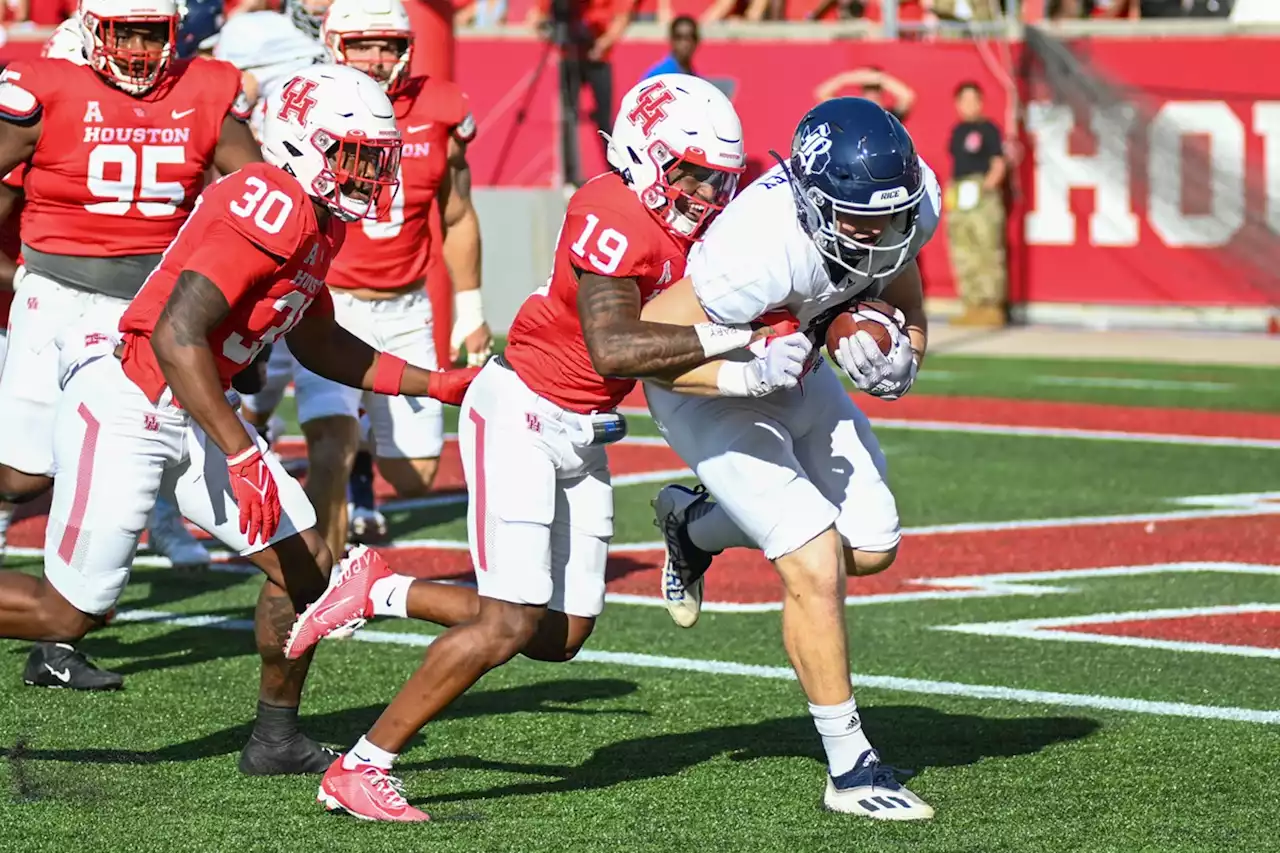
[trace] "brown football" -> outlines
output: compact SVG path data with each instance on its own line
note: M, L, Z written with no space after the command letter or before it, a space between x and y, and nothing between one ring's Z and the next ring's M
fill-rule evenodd
M875 340L882 353L886 355L891 351L895 337L890 328L890 324L901 331L901 327L896 320L894 308L881 300L868 300L855 303L851 309L836 316L828 328L826 335L826 348L833 358L841 340L852 336L858 331L865 331ZM867 319L867 314L875 315L878 319Z

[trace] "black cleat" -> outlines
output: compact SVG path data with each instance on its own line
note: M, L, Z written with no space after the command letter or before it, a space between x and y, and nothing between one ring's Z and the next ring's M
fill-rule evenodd
M123 676L117 673L101 669L88 660L86 656L69 644L63 643L42 642L34 645L24 668L23 681L28 686L82 690L117 690L123 686Z
M342 755L337 751L318 743L302 733L297 733L287 740L279 743L263 741L255 734L242 750L239 761L239 771L245 775L258 776L313 774L319 775L325 773L334 760Z

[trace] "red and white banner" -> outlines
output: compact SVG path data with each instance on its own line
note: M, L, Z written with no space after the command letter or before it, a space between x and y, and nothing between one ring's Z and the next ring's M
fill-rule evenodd
M1016 302L1258 307L1270 304L1280 288L1265 271L1280 270L1280 250L1272 264L1265 260L1270 243L1280 241L1280 77L1263 73L1280 49L1280 38L1202 38L1152 40L1097 38L1075 42L1087 65L1104 71L1114 83L1142 91L1157 113L1147 135L1134 134L1122 115L1076 113L1036 99L1025 105L1021 133L1012 135L1021 160L1010 195L1011 295ZM770 149L785 152L796 121L817 100L816 89L841 71L872 65L887 70L917 91L917 103L907 122L919 149L945 183L952 169L946 146L955 117L951 96L959 82L976 79L987 92L987 114L1010 135L1009 92L1019 85L1020 47L958 42L744 41L704 41L695 59L699 74L729 83L744 126L752 172L771 165ZM558 74L554 56L539 40L518 38L459 38L456 47L456 78L468 92L481 130L469 153L478 185L551 186L558 172ZM661 44L632 42L613 50L614 101L666 52ZM954 294L944 232L926 250L922 263L930 296ZM585 121L579 136L585 174L604 170L601 142ZM1187 151L1208 152L1212 175L1201 174L1204 157L1183 157ZM10 41L0 54L8 59L30 46ZM583 115L590 113L590 95L583 92ZM1141 145L1156 153L1136 157Z

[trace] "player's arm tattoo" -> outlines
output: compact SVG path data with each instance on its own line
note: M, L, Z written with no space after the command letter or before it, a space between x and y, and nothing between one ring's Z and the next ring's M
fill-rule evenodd
M693 327L641 321L641 295L633 278L613 278L582 271L579 275L577 303L586 345L596 371L603 376L638 378L661 375L690 368L707 359L701 340Z
M466 158L466 146L452 136L449 141L449 151L447 171L439 191L439 204L441 208L443 240L442 253L456 291L478 290L481 282L481 241L478 217L472 201L472 173Z
M372 390L378 352L335 322L331 315L308 312L286 336L290 351L301 365L320 376L350 387Z
M151 344L167 383L175 398L226 455L233 456L249 448L253 442L225 397L215 358L210 346L209 335L229 314L230 307L222 291L204 275L187 270L180 273L151 337Z

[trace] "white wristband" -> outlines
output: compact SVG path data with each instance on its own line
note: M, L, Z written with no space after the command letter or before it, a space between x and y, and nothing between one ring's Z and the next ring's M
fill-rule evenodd
M484 324L482 296L479 289L456 292L454 299L454 320L452 334L455 339L451 344L456 347L461 340Z
M746 362L728 361L723 362L717 375L717 386L720 396L729 397L760 397L769 390L759 377L757 366L761 359Z
M747 346L751 341L753 333L749 327L724 325L709 322L696 324L694 328L702 345L705 357L710 358Z

